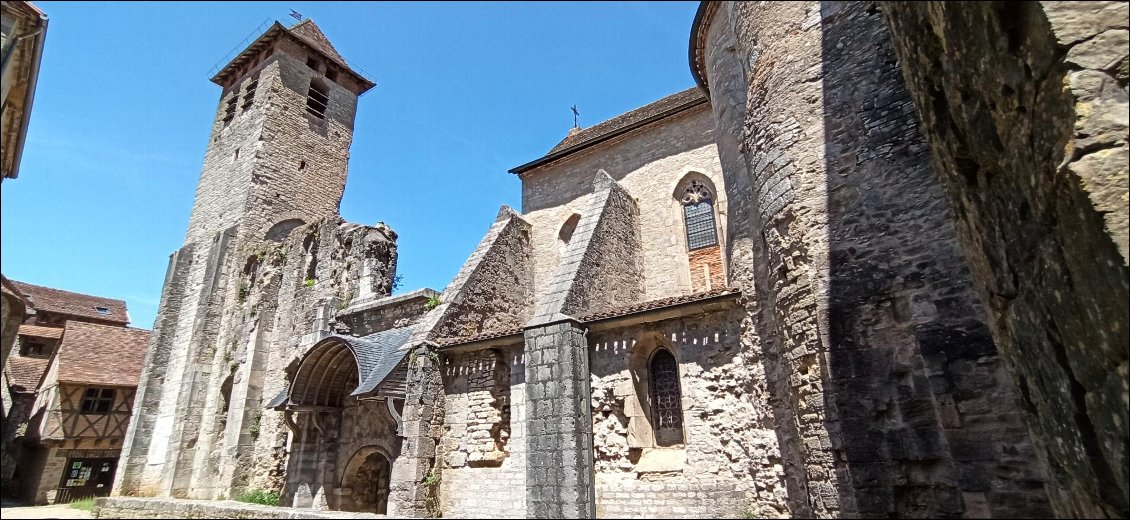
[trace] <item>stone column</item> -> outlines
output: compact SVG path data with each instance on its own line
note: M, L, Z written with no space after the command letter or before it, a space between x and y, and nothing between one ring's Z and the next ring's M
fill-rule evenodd
M584 331L576 320L570 319L532 326L525 329L526 374L525 390L527 406L526 423L527 440L526 493L526 508L528 518L595 518L595 489L593 479L592 425L591 419L588 350Z

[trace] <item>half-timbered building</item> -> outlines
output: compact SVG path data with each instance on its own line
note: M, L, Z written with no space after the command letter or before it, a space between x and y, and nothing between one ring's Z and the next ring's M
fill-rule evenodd
M6 496L34 503L66 502L76 498L109 494L127 426L150 332L127 327L128 317L124 301L104 298L15 282L34 309L19 329L17 346L5 364L4 482Z

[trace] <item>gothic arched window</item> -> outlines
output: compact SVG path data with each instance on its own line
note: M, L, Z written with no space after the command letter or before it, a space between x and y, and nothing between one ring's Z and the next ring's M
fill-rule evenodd
M683 443L683 425L678 364L675 358L667 349L659 348L652 357L649 368L649 377L651 384L651 391L652 411L656 442L662 446L666 446Z
M683 206L684 218L688 249L693 250L717 245L718 241L714 213L714 197L710 190L702 181L692 180L681 193L680 201Z

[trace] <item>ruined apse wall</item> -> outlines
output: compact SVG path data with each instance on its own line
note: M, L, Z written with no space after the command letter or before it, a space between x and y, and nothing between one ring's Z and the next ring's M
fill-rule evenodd
M875 3L753 3L703 3L692 42L692 65L710 88L731 211L730 277L751 297L747 326L757 332L753 348L760 349L772 399L791 512L798 516L1043 516L1049 512L1039 468L1005 370L1000 364L960 250L939 179L930 166L927 146L899 72L884 22Z
M525 400L525 366L522 346L519 340L505 344L468 352L444 353L444 429L442 445L443 472L440 482L441 507L444 517L465 518L525 518L526 475Z
M509 207L503 206L489 230L440 297L440 304L426 313L404 348L412 349L407 398L404 411L404 451L393 470L389 514L489 517L524 516L525 485L524 402L524 361L521 350L505 344L472 351L449 352L443 348L462 339L495 335L520 328L533 313L530 225Z
M727 217L727 203L723 189L722 173L713 139L713 123L707 105L700 105L573 154L523 174L523 216L531 225L531 240L535 269L534 284L539 302L560 262L567 245L560 238L562 227L573 214L581 215L590 204L593 178L602 168L638 201L641 245L643 251L644 299L649 300L694 292L688 260L682 210L674 194L679 181L692 172L698 172L711 180L718 192L715 208L721 231L720 243L724 243Z
M115 486L115 494L213 498L231 496L250 487L281 488L286 436L280 417L261 411L261 403L279 391L286 380L285 371L301 349L297 344L322 307L355 293L387 295L395 268L395 234L391 230L344 224L336 214L343 189L358 87L328 82L330 102L323 121L305 111L306 88L323 73L306 66L308 50L283 36L225 86L216 115L184 247L171 256L161 301ZM228 101L238 95L233 118L225 123Z
M766 398L760 364L748 359L742 345L742 321L745 309L732 307L705 314L591 332L588 337L591 350L593 437L597 516L601 517L652 516L694 518L738 518L751 513L760 518L787 517L786 499L771 407ZM657 447L652 432L647 362L658 347L669 349L678 361L680 371L684 443L669 447Z
M1066 2L961 4L883 2L897 54L956 216L957 228L987 310L994 338L1009 362L1039 454L1050 472L1049 490L1057 516L1124 517L1128 515L1127 407L1128 281L1127 270L1127 2Z

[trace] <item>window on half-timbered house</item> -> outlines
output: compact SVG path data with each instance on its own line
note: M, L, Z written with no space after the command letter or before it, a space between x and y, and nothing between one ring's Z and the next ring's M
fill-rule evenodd
M81 413L108 413L112 408L115 397L115 390L106 388L89 388L85 391L81 406Z

